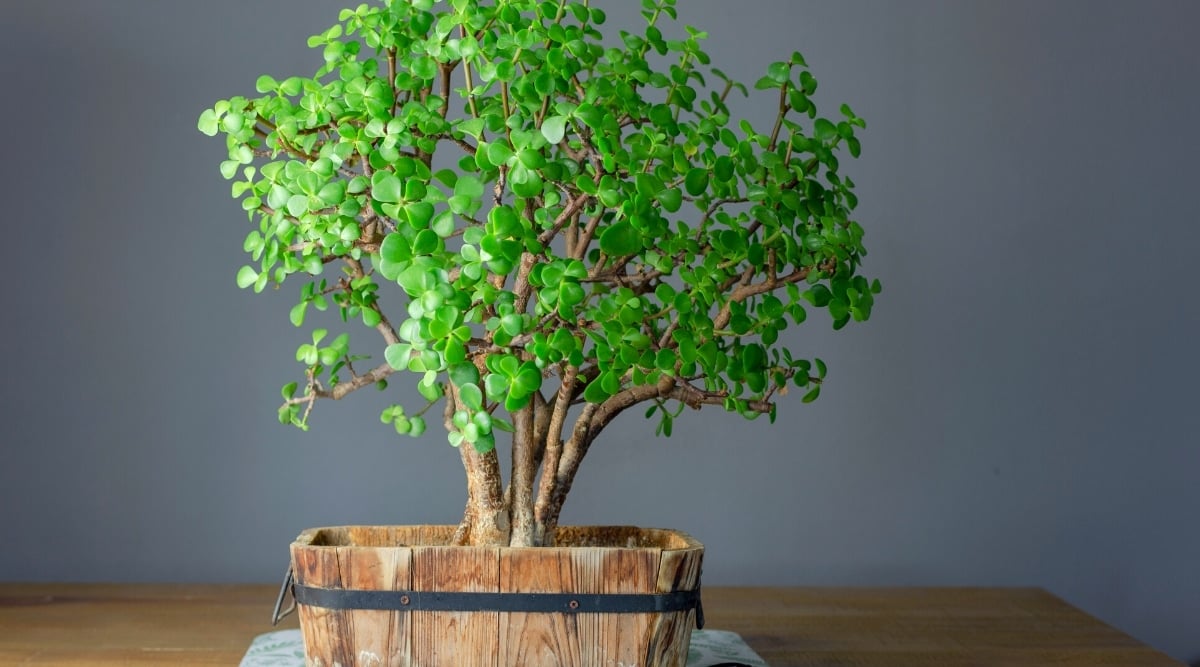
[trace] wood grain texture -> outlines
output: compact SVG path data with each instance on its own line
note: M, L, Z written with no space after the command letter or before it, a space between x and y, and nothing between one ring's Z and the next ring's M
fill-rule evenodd
M577 657L580 653L579 634L576 617L560 614L507 613L501 615L500 623L501 651L498 661L500 665L546 664L557 658L561 667L582 667L583 663ZM569 587L572 579L570 557L562 550L528 548L524 549L506 549L500 554L499 592L530 593L558 593Z
M864 667L990 666L1129 667L1179 667L1179 663L1039 589L927 588L751 588L705 587L704 599L709 628L737 631L773 667L811 667L841 665ZM237 665L253 637L272 630L269 617L279 584L244 585L50 584L0 583L0 665L117 667L126 665L188 667ZM298 627L295 615L279 627Z
M465 667L497 667L499 621L497 612L443 612L416 611L407 613L411 616L414 666L454 665ZM499 585L498 548L426 546L413 548L413 590L421 591L497 592Z
M696 623L696 610L686 612L660 615L654 621L650 632L648 663L666 665L673 667L683 667L686 662L690 634ZM655 590L659 593L694 590L699 583L702 565L703 551L698 542L688 536L682 536L691 543L681 548L664 549L661 556Z
M383 610L349 610L340 613L348 617L355 650L355 664L364 667L378 667L400 664L411 654L409 615ZM371 590L407 590L411 588L411 547L337 547L343 569L342 580L348 588Z
M570 593L591 594L634 593L648 594L695 589L703 547L690 536L672 531L626 527L564 527L557 548L487 548L448 546L454 526L345 526L305 530L291 546L297 583L324 588L440 592ZM311 667L332 667L337 665L494 667L509 665L557 667L683 667L695 613L636 614L389 611L335 610L299 605L299 616Z

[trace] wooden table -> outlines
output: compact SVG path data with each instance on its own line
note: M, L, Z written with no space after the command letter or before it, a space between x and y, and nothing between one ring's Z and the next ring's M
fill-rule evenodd
M863 666L972 665L1143 666L1180 664L1039 589L908 589L754 588L705 587L704 597L708 628L735 630L772 666ZM0 665L173 665L237 665L253 636L272 630L268 618L278 587L267 585L120 585L0 584ZM280 626L295 627L294 615Z

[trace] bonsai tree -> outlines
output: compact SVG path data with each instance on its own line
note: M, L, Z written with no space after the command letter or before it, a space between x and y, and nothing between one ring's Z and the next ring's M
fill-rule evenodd
M258 97L232 97L201 114L200 131L225 134L229 157L219 167L252 224L243 246L255 263L238 271L237 284L257 291L298 281L300 294L290 321L302 327L311 310L335 308L343 322L358 321L380 338L371 366L345 333L331 338L320 328L295 353L305 368L303 380L284 386L279 421L304 429L318 400L339 399L403 373L414 379L425 405L387 407L380 417L400 434L420 436L436 411L466 470L468 503L454 543L477 545L553 545L562 506L590 446L616 417L636 406L668 437L682 409L715 406L747 418L776 417L776 401L795 386L807 403L818 397L827 366L795 354L781 343L781 332L806 320L809 308L827 309L835 329L869 316L879 285L860 275L863 228L850 217L857 202L852 181L839 174L839 154L860 155L856 130L866 124L844 104L837 120L820 116L811 98L818 85L799 52L771 65L753 86L777 112L766 130L732 120L727 99L750 91L715 68L701 46L707 34L688 26L680 39L667 39L659 25L676 17L676 0L643 0L644 31L621 32L618 46L601 43L605 13L585 0L450 0L388 0L340 12L339 23L308 41L325 59L312 78L257 79ZM511 445L511 471L505 483L496 443ZM395 302L380 285L398 283Z

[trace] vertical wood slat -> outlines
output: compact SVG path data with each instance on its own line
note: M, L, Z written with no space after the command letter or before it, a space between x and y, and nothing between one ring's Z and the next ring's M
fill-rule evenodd
M375 590L408 590L411 586L411 548L398 546L386 547L386 535L359 533L360 527L350 527L329 535L321 535L319 531L307 531L298 538L292 549L296 581L302 584L325 588L349 588ZM323 667L358 665L369 667L404 664L409 653L409 623L406 615L388 611L366 610L334 610L299 605L298 614L310 665ZM304 546L325 541L340 541L364 543L375 546Z
M632 549L592 547L572 551L575 578L572 583L581 593L652 593L656 584L660 553L658 549ZM648 651L649 630L654 614L582 614L577 616L580 626L580 644L584 658L583 664L589 667L616 667L620 665L643 665Z
M499 613L485 611L453 612L409 611L412 618L413 665L451 665L458 667L497 667ZM497 592L499 584L499 550L495 548L471 548L435 546L413 548L413 591Z
M562 548L482 548L446 546L454 526L351 527L306 530L292 546L296 582L317 587L391 590L529 593L662 593L696 588L703 546L683 533L622 527L567 527L560 532ZM331 610L301 606L299 616L311 667L340 665L501 667L507 665L571 667L616 667L620 665L683 667L695 611L660 614L595 614Z
M501 615L499 632L501 648L499 663L503 665L556 665L560 667L583 667L578 624L579 617L565 614L542 614L509 612ZM500 593L557 593L573 590L572 558L561 549L513 548L502 550L500 556Z
M411 653L410 635L411 623L407 614L386 610L365 610L359 609L340 612L349 618L355 648L353 665L361 667L384 667L403 663ZM342 565L344 587L367 590L408 590L411 586L411 548L376 546L372 547L337 547Z
M350 638L345 635L340 611L314 607L298 606L298 614L310 667L330 666L345 659L342 657ZM310 530L302 534L292 546L293 569L296 581L307 585L328 588L342 588L336 551L332 549L321 549L305 548L300 545L321 539L320 531Z
M652 623L651 635L646 663L666 667L684 667L687 660L687 650L692 630L695 626L697 611L689 611L658 615ZM694 590L699 584L703 552L697 542L696 547L663 550L655 590L659 593Z

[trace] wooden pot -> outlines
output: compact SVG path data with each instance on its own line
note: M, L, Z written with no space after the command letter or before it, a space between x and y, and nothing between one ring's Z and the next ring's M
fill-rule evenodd
M296 591L347 597L343 590L402 591L406 593L368 594L357 599L401 600L421 609L341 609L304 603L303 595L297 595L297 607L309 667L418 667L551 667L684 667L691 633L696 623L697 608L645 613L591 611L591 605L616 599L606 594L651 594L626 596L641 601L683 597L697 599L703 546L688 535L675 531L626 527L559 527L557 547L529 548L447 546L455 526L351 526L305 530L290 547ZM513 593L534 595L458 596L504 600L567 600L561 611L433 611L435 596L418 593Z

